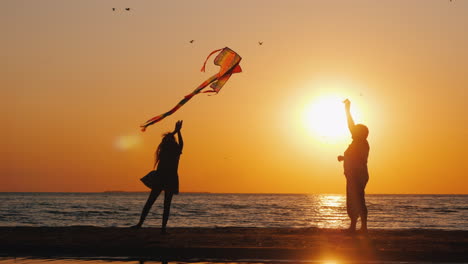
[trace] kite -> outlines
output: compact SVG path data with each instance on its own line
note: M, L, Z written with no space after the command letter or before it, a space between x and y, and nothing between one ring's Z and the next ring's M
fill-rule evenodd
M201 84L191 93L185 96L177 105L167 112L160 115L154 117L150 119L140 126L142 131L144 132L148 126L158 122L175 112L187 102L194 96L200 93L213 93L217 94L229 79L233 73L238 73L243 72L239 64L242 58L235 52L226 46L225 48L216 50L210 53L206 59L201 70L203 72L205 71L205 67L207 62L211 55L220 52L214 59L214 64L220 67L220 71L216 74L209 78ZM201 91L209 85L210 85L210 90Z

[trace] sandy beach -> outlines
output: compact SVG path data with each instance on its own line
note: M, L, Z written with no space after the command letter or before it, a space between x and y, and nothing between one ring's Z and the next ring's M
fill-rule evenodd
M0 255L10 257L32 256L41 257L89 257L98 256L121 257L145 257L155 259L182 260L228 260L232 261L247 260L316 260L331 259L351 261L425 261L468 262L468 231L414 230L370 230L368 235L352 235L342 230L310 228L303 229L275 228L171 228L168 235L161 235L159 228L144 228L140 229L78 226L72 227L0 227Z

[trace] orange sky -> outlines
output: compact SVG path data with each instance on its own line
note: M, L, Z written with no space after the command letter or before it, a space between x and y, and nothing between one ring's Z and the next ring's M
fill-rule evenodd
M179 169L181 191L285 193L343 193L345 184L342 166L336 160L350 142L350 138L337 140L317 135L303 117L306 107L331 94L352 100L352 106L360 113L358 121L370 127L369 193L468 193L467 171L468 93L468 1L461 0L315 1L182 1L114 0L36 1L16 0L2 3L0 21L0 65L2 100L0 191L82 191L87 192L111 190L145 191L139 179L151 169L154 151L163 132L172 129L176 120L183 119L185 146ZM227 46L242 55L243 73L234 75L217 96L198 95L172 116L141 133L138 126L149 118L166 111L218 69L209 61L206 74L198 71L208 52ZM122 11L126 7L132 8L130 12Z

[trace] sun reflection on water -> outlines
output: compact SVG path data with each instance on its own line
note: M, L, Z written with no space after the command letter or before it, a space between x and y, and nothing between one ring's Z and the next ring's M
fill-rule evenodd
M318 213L327 219L327 221L321 221L317 223L318 227L323 228L343 228L346 224L347 217L346 212L346 201L345 196L341 195L322 195L319 199L319 204Z

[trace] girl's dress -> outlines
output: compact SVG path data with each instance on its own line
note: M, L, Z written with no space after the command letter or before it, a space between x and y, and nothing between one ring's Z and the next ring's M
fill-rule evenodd
M178 165L179 161L181 153L182 153L179 145L175 143L174 145L160 151L159 162L157 168L158 174L161 179L161 185L157 187L159 187L166 192L171 192L174 194L179 194L179 188Z

